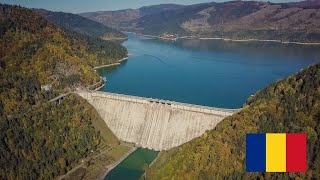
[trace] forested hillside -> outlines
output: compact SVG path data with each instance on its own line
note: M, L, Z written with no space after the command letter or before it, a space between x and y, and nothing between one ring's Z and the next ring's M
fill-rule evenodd
M54 103L56 102L47 103L10 115L3 115L0 119L0 137L1 141L0 152L1 157L0 162L0 179L52 179L57 176L65 174L69 170L81 159L86 157L92 151L94 151L101 141L101 137L94 128L91 121L96 118L100 118L98 114L92 106L84 100L75 96L69 96L59 104Z
M102 24L72 13L56 12L49 11L42 9L33 9L39 14L58 26L62 27L71 31L73 31L90 36L99 37L106 39L122 38L126 38L126 35L119 31Z
M50 84L56 90L60 90L68 88L82 87L86 87L99 81L97 74L93 71L92 67L113 63L126 56L127 52L125 48L118 44L87 36L75 33L70 31L66 32L52 24L37 14L30 10L14 6L0 5L0 19L0 35L1 39L0 44L0 54L2 71L1 72L5 83L20 83L20 81L28 81L28 77L37 81L42 85Z
M99 39L89 37L72 32L67 32L55 26L31 10L25 8L0 4L0 142L0 179L53 179L71 169L80 159L84 158L96 149L102 138L91 122L100 117L91 105L77 96L69 95L60 103L47 101L62 93L68 92L79 89L91 89L102 84L101 80L92 67L115 62L126 56L127 52L125 48L120 45ZM114 139L107 142L114 144Z
M208 131L200 137L190 142L166 152L162 152L156 162L147 171L147 179L320 179L320 72L320 64L317 64L303 70L283 80L277 82L260 91L248 100L240 112L221 121L214 130ZM267 133L265 132L288 133L307 133L307 173L245 173L245 137L246 133Z

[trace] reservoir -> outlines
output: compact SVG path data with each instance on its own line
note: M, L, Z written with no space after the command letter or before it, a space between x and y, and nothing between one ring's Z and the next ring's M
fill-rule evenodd
M128 33L128 40L122 43L129 50L129 59L119 66L108 67L97 70L100 75L107 78L107 85L102 88L102 91L169 100L207 106L226 108L240 108L249 96L254 94L276 80L284 78L320 60L320 46L312 46L288 44L283 44L275 42L237 42L217 40L180 39L176 41L168 41L152 39L148 39L134 34Z

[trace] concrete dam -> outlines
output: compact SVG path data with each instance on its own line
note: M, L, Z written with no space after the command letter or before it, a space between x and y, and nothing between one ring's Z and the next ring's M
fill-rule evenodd
M147 98L94 91L82 91L76 93L88 101L94 107L111 130L120 140L134 143L137 145L142 147L159 151L169 149L180 145L202 135L207 130L213 129L222 119L239 111L239 109L229 109L215 108L195 105L162 100Z

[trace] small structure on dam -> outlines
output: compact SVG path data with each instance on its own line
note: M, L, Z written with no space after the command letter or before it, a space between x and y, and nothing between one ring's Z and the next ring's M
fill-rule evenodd
M82 91L77 93L91 104L105 121L107 125L119 139L127 142L131 142L145 148L153 149L158 151L165 150L178 146L202 135L207 130L213 129L222 119L239 111L239 109L228 109L214 108L162 100L147 98L124 95L94 91Z

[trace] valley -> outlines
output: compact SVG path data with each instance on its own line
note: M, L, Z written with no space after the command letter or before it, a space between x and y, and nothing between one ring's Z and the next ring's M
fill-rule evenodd
M320 179L320 36L320 2L315 0L293 2L233 1L173 4L173 0L163 4L107 11L120 2L109 3L110 7L100 6L95 12L93 6L102 2L87 4L84 11L56 12L53 7L67 8L71 2L36 5L31 1L25 6L18 2L0 3L0 179L157 179ZM267 133L305 133L307 137L307 172L280 173L246 173L246 133ZM84 6L85 1L79 1L71 7Z

